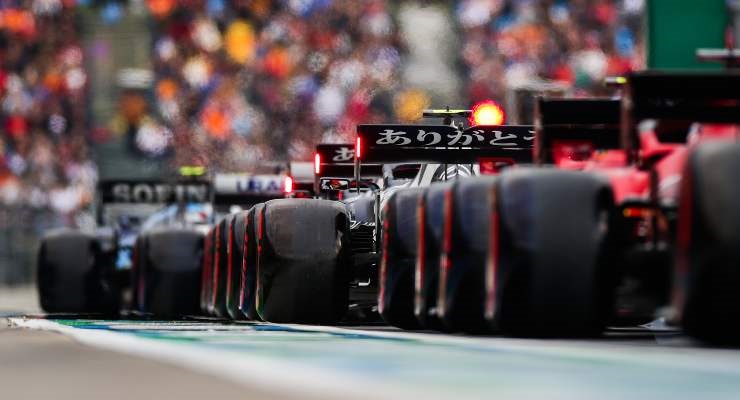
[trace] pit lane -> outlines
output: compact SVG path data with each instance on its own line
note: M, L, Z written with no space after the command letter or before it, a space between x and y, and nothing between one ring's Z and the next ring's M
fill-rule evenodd
M609 399L640 398L663 399L736 398L740 392L740 352L730 349L717 349L702 347L673 332L651 332L643 330L610 331L602 338L590 340L555 340L478 337L421 332L405 332L382 326L358 327L341 326L333 327L258 323L230 323L202 320L166 321L69 319L45 319L13 316L9 321L17 327L58 332L86 345L171 364L281 397L358 399L363 398L439 398L474 399L495 397L499 399L542 398L554 399L593 398Z

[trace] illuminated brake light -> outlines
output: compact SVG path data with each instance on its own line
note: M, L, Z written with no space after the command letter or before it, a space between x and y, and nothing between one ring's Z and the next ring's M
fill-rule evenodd
M292 193L293 191L293 178L290 176L286 176L284 179L284 193Z
M321 166L321 156L319 153L315 153L314 158L314 170L316 175L320 174Z
M648 218L653 215L653 211L649 208L637 207L628 207L623 209L623 216L626 218Z
M505 113L502 107L492 100L487 100L475 104L472 109L471 124L475 126L480 125L502 125L505 120Z
M361 145L361 137L359 136L357 136L356 140L355 151L355 155L357 159L361 159L362 150Z
M555 164L559 164L563 162L575 161L579 162L588 161L592 156L596 150L593 143L587 140L553 140L552 145L552 156Z

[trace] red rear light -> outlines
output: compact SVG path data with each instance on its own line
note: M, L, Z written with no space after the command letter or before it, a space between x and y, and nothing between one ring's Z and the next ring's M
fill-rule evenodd
M472 109L471 122L472 125L502 125L505 121L505 113L502 107L492 100L487 100L475 104Z
M512 158L490 157L483 157L479 159L479 167L481 175L494 175L500 173L502 169L516 164Z
M595 150L592 142L581 140L553 140L552 147L552 154L555 165L565 161L588 161L592 156Z
M318 175L320 174L321 166L321 157L319 153L315 153L314 158L314 170L316 175Z
M293 192L293 178L289 176L286 176L284 179L284 193L288 194Z
M623 216L626 218L647 218L652 217L654 213L650 208L634 207L627 207L623 209Z
M361 149L362 151L361 142L361 137L358 135L356 139L355 151L355 155L357 159L361 159L361 153L362 155Z

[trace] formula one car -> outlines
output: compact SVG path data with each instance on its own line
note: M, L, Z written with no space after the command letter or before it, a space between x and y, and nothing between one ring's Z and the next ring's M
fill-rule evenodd
M102 181L98 188L98 229L94 232L65 229L50 232L40 241L37 278L41 306L46 312L61 313L94 313L117 314L125 306L124 294L131 286L131 305L134 310L162 315L183 315L197 310L197 299L200 277L200 263L202 248L202 229L207 227L210 210L208 206L211 190L210 183L196 178L169 181Z
M490 267L495 246L491 225L497 190L498 174L503 168L529 161L533 154L528 153L513 160L502 158L483 158L480 164L481 173L489 176L467 177L445 185L437 185L425 190L400 191L385 208L388 229L384 231L384 277L381 281L386 283L379 302L388 323L405 328L417 328L421 326L445 330L461 330L474 333L491 331L491 327L485 316L485 299L487 290L486 269ZM619 146L619 100L559 100L556 114L560 119L557 131L548 130L547 143L554 142L566 149L589 153L591 147L581 147L584 138L603 147ZM539 123L535 143L541 148L545 136ZM520 203L516 198L509 202L516 207L528 207L529 203ZM414 281L413 298L409 299L409 281ZM573 163L578 162L569 152L563 156ZM534 157L546 154L534 148Z
M351 308L375 307L377 301L378 269L382 251L379 247L380 228L384 223L380 210L394 193L406 188L423 187L459 176L476 173L478 160L483 157L496 157L506 163L531 159L532 128L511 126L476 126L465 129L455 125L359 125L355 149L357 178L364 162L383 163L409 163L398 171L406 175L413 168L412 180L392 176L393 168L387 168L378 189L342 201L295 199L274 200L266 203L256 216L256 275L255 296L256 310L262 319L278 322L333 323L343 318ZM432 162L440 164L418 165Z
M382 207L382 224L380 273L379 312L388 323L407 329L423 327L441 329L452 328L441 320L438 305L446 299L437 297L442 283L447 281L450 260L444 256L453 244L453 232L446 229L453 214L459 219L462 230L454 233L454 240L467 247L466 260L471 271L482 268L473 265L481 248L487 248L486 232L480 230L480 221L484 221L488 204L479 196L489 191L494 177L477 177L472 186L467 184L471 176L481 174L496 175L500 170L518 163L531 162L534 133L531 126L474 126L463 131L435 126L433 130L442 134L447 141L446 146L429 149L411 142L409 147L387 144L382 135L390 131L376 132L377 137L360 130L358 136L366 148L363 160L393 161L410 158L441 163L423 165L417 178L410 184L396 190L388 196ZM465 289L460 292L473 299L481 296L468 286L467 278L457 282L457 275L451 279ZM469 200L453 204L450 200L459 192L472 196ZM429 128L417 127L416 132L427 132Z
M536 159L539 163L554 162L555 168L525 167L509 169L499 176L491 203L489 258L486 279L485 317L493 328L512 334L555 336L595 335L602 332L606 324L629 324L649 322L670 301L672 281L675 308L682 310L682 324L688 333L710 340L726 340L736 336L740 305L734 286L738 281L737 233L740 229L737 201L739 151L737 145L740 112L740 76L736 73L708 74L642 72L628 75L621 103L620 149L613 149L614 125L591 121L592 127L582 126L583 134L567 139L557 134L567 135L569 110L551 114L547 108L559 108L557 101L540 101ZM677 273L672 274L678 226L678 246Z

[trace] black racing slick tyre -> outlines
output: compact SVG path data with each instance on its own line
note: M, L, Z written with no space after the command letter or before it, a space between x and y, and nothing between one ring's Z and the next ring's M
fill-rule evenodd
M612 315L614 296L614 248L609 229L613 207L613 195L607 182L589 173L543 168L516 168L500 174L497 193L493 198L492 235L498 240L492 244L493 257L486 271L486 314L495 329L517 336L579 337L600 335L603 331L606 321Z
M256 293L258 313L264 321L297 323L330 324L338 322L347 312L351 265L350 249L348 245L349 231L349 220L345 206L339 202L309 199L279 199L265 203L259 227Z
M437 308L439 317L450 330L474 333L481 333L488 330L488 325L484 317L485 289L485 271L489 256L490 242L491 198L494 194L496 177L492 176L462 178L455 182L451 195L446 197L444 206L442 254L439 275L440 279Z
M215 230L215 240L213 266L213 274L212 278L213 284L211 296L211 315L214 316L224 318L228 317L228 313L226 307L226 289L227 279L228 257L227 251L228 247L228 239L231 216L226 216L217 223Z
M378 304L378 310L384 320L389 324L405 329L419 329L419 323L414 314L414 273L417 249L417 210L419 199L424 194L425 188L412 188L398 191L391 196L383 209L382 225L382 236Z
M233 320L242 320L246 318L239 308L241 294L243 286L242 277L242 271L244 260L244 244L247 212L240 212L233 215L230 220L227 241L227 253L228 257L227 270L226 295L226 309L229 317Z
M41 240L38 254L37 277L40 304L43 310L49 313L92 313L117 314L120 306L120 292L110 279L115 265L101 255L100 245L93 236L79 232L65 229L50 233Z
M421 326L428 329L445 329L438 317L436 308L438 296L440 260L443 237L443 225L445 197L451 195L454 182L433 183L419 199L418 211L417 244L417 249L414 278L415 282L414 293L414 313Z
M133 248L132 255L131 280L131 304L130 308L135 311L141 311L143 306L143 300L141 287L143 287L144 282L143 278L144 276L142 272L145 268L146 258L146 254L145 245L146 247L145 235L137 235Z
M259 233L258 228L260 225L263 217L262 212L264 208L264 203L258 203L248 210L245 215L244 247L244 259L241 272L242 276L241 280L242 286L240 289L239 308L243 316L248 320L261 320L256 307L257 255L257 240Z
M212 226L208 231L204 239L204 256L202 260L201 289L200 309L203 315L210 315L212 307L211 301L212 297L213 279L213 265L215 245L215 237L216 229Z
M678 289L674 296L682 315L682 326L687 334L709 343L740 345L740 243L740 147L739 143L715 142L703 144L695 149L689 156L681 184L678 229L678 252L675 284Z
M139 288L139 311L163 317L178 317L197 314L200 308L200 295L203 259L204 235L200 232L188 229L164 229L143 233L142 235L146 244L143 249L138 250L145 252L145 262L139 267L142 283Z

